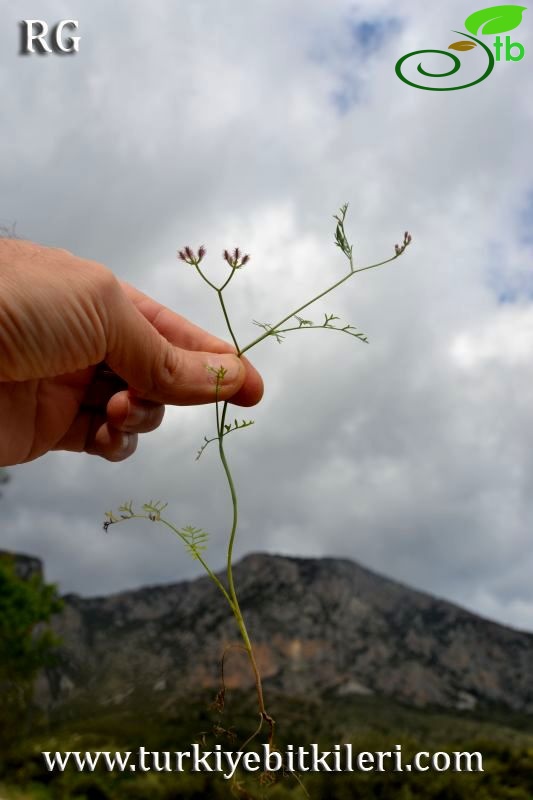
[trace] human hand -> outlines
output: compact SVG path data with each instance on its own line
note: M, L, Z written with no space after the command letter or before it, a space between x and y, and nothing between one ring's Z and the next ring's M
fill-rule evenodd
M186 405L214 402L215 397L213 379L206 366L228 369L218 398L246 407L259 402L264 388L259 374L244 357L237 358L234 347L201 329L118 278L107 267L77 257L68 252L18 240L0 239L0 466L27 462L55 449L97 454L111 461L122 461L136 450L138 434L157 429L163 418L165 404Z

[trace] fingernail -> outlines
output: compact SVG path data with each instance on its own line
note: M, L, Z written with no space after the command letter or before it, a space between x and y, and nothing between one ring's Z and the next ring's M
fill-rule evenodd
M213 370L219 370L222 366L225 371L224 377L221 381L221 385L225 384L238 382L241 378L244 368L244 367L237 355L226 355L214 356L209 359L208 367L210 368L210 372Z
M131 449L133 435L125 432L121 432L121 439L119 447L117 449L117 455L122 456L128 454Z
M129 407L129 411L124 423L127 427L135 427L144 422L146 411L138 405L130 403Z

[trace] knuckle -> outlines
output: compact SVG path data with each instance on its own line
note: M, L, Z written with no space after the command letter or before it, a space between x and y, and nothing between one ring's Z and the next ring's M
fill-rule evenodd
M152 380L155 390L164 394L173 389L181 382L184 370L184 360L182 352L177 348L172 346L164 340L162 340L159 358L155 360L152 376Z
M114 347L111 343L111 337L118 334L113 323L116 309L120 307L122 300L122 293L119 282L111 270L98 262L84 261L87 290L86 299L87 307L91 309L91 317L95 312L101 330L105 332L104 337L109 340L109 346Z
M105 266L97 262L89 261L88 264L91 270L91 277L98 289L106 294L111 291L115 293L117 289L120 289L120 284L112 271Z

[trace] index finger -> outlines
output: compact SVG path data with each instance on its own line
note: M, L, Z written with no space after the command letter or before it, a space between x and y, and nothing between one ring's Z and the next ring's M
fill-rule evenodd
M211 334L155 300L124 281L120 281L123 290L136 307L142 314L168 341L177 346L187 350L220 353L233 353L237 350L233 345Z

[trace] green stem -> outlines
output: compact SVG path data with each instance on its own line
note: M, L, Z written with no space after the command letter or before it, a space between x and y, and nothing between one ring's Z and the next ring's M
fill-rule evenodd
M218 392L219 386L217 381L215 406L216 414L217 437L214 438L220 439L222 428L221 430L220 421L219 407Z
M223 437L222 432L219 436L219 453L230 491L232 502L233 514L231 531L227 551L227 579L232 610L241 634L254 674L261 720L259 731L264 720L270 724L270 737L272 742L274 721L268 714L265 707L261 677L252 645L240 607L234 583L233 572L233 552L238 522L238 501L234 483L224 450ZM225 401L223 407L220 430L223 431L229 401Z
M274 720L266 713L263 694L261 677L249 635L244 620L234 585L233 570L233 550L238 522L238 504L237 495L231 472L225 455L223 439L225 421L229 402L224 401L221 416L219 410L219 393L223 374L218 373L215 388L215 399L217 430L220 458L224 469L231 495L233 513L232 520L232 526L227 549L227 580L229 593L199 556L200 561L218 587L223 593L230 606L238 626L254 675L260 713L260 729L264 721L268 722L270 729L270 742L273 743ZM181 532L169 525L181 537ZM221 292L218 293L222 301Z
M228 583L231 595L236 597L233 579L232 568L232 556L238 521L238 501L234 483L225 454L223 442L223 437L220 433L219 438L219 451L220 457L226 476L232 500L233 512L232 526L228 544L227 559L227 569ZM221 424L221 430L223 430L228 406L227 400L223 405Z
M239 351L241 355L269 336L280 326L297 314L338 287L357 273L378 267L388 263L399 257L395 255L390 258L380 262L355 270L351 269L349 273L324 291L317 295L289 314L277 323L268 331L258 337Z
M216 585L222 593L232 609L233 613L235 613L234 605L231 598L223 584L205 561L200 554L196 553L196 557L211 579ZM169 528L187 544L186 540L178 529L171 523L161 517L158 521L161 522Z
M229 281L229 278L221 289L216 289L223 313L229 332L234 343L237 351L237 355L241 355L242 351L240 349L235 336L229 320L222 293L224 286L226 286Z
M358 334L342 328L324 324L318 325L313 324L311 325L302 325L281 329L276 329L274 334L281 334L293 331L302 330L332 330L342 332L366 342L366 339L360 338L365 335L363 333Z
M236 269L235 267L232 267L231 270L229 277L226 280L222 285L218 291L222 292L226 287L234 276Z
M233 507L233 521L228 554L227 574L229 587L229 592L199 553L195 556L210 578L220 591L226 600L235 618L249 659L253 670L260 712L261 722L260 729L264 721L269 721L272 736L274 721L267 713L265 707L260 674L255 657L250 639L239 604L234 584L232 566L232 553L237 525L238 508L236 492L222 444L222 436L219 441L222 460L231 492ZM156 521L160 522L166 526L187 545L187 541L179 529L166 519L159 517ZM131 514L126 518L148 519L148 515ZM225 418L227 403L224 403L222 418L222 425ZM117 523L126 520L124 519L116 520Z
M261 676L256 662L255 655L242 613L235 589L233 573L233 552L238 522L238 503L236 490L224 449L224 427L228 405L228 401L224 401L221 416L219 410L219 402L218 397L220 384L218 380L215 395L217 430L220 458L226 477L230 492L233 510L231 530L228 543L226 569L228 592L203 560L200 561L223 594L228 602L235 618L254 674L260 714L260 722L256 732L247 740L246 744L260 732L264 721L270 726L270 742L273 742L274 728L275 722L266 711L263 694ZM231 325L223 297L223 291L233 276L235 268L225 282L219 289L206 278L196 264L196 268L201 276L217 293L227 327L239 357L253 347L294 316L341 285L355 274L393 261L399 254L378 263L354 270L351 250L345 253L350 263L350 271L338 281L286 316L268 331L258 337L241 350ZM339 220L344 236L343 220Z
M237 350L237 354L240 355L239 347L232 329L222 295L223 290L226 288L235 273L235 267L233 267L228 278L226 280L221 287L218 287L210 281L201 269L198 263L195 263L195 268L203 280L217 293L228 329Z
M194 265L197 271L201 277L210 287L216 291L218 291L218 287L217 287L208 279L200 268L198 263L195 263Z
M187 547L188 541L183 535L180 530L167 520L159 516L156 520L146 515L132 513L121 519L114 520L114 524L126 521L128 519L150 519L153 521L160 522L165 525L177 536L183 541ZM196 558L203 567L211 579L216 585L224 596L235 614L233 602L227 590L219 579L199 553L196 553Z

